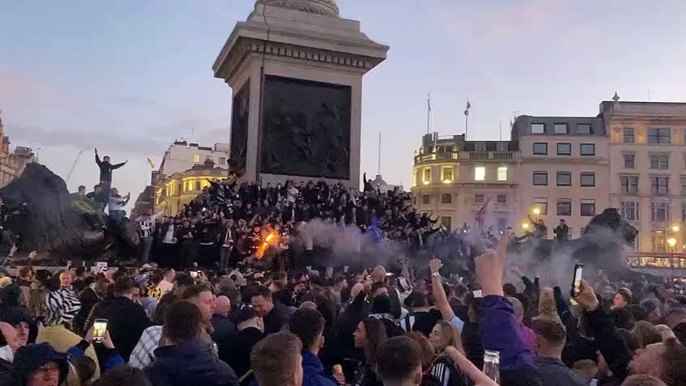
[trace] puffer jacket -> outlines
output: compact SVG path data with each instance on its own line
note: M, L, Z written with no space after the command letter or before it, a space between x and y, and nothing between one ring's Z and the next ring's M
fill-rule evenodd
M216 386L235 386L239 384L235 373L231 367L217 358L208 345L198 339L177 345L160 347L154 351L155 361L145 368L144 372L153 386L178 386L193 385Z

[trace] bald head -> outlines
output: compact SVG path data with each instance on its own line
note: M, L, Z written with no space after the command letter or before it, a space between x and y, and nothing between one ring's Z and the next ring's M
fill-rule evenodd
M375 267L371 274L372 278L373 278L374 282L378 283L381 282L385 282L386 278L386 269L382 266L379 266Z
M225 317L228 317L231 308L231 304L229 299L225 296L220 296L215 299L215 314L219 314Z

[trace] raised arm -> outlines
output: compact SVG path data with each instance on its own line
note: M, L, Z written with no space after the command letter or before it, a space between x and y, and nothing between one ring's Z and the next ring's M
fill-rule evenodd
M98 153L97 149L95 149L95 160L98 166L100 167L102 165L102 161L101 161L99 156Z
M112 164L111 169L114 170L118 169L122 167L128 163L128 160L125 161L125 162L118 164L113 165Z
M434 258L430 260L429 265L431 272L432 285L434 301L435 305L441 313L443 319L452 323L457 329L461 331L465 323L455 315L450 305L443 287L441 279L440 270L442 263L439 259Z

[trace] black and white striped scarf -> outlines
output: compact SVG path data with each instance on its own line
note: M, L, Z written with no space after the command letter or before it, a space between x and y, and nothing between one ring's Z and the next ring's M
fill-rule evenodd
M81 307L81 303L79 299L75 297L72 291L66 288L61 288L48 294L46 301L46 312L45 325L50 326L59 325L71 322Z

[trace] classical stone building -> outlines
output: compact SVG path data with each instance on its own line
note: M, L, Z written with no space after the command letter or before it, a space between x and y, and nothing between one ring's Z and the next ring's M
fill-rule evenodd
M232 88L231 166L245 179L276 183L291 179L303 180L323 177L332 182L342 181L353 187L360 187L360 157L362 80L363 75L385 60L388 47L374 42L361 32L359 22L340 18L338 6L333 0L256 0L254 9L245 22L238 22L213 65L215 77L222 79Z
M195 165L189 169L182 172L173 173L170 176L159 174L155 176L154 206L153 210L155 213L162 212L168 216L173 216L177 215L184 205L195 199L202 191L206 187L210 185L210 181L221 180L226 178L226 170L222 168L215 166L214 162L208 159L204 163ZM152 193L152 191L146 189L147 192Z
M10 141L8 136L5 136L4 127L2 120L2 116L0 114L0 187L7 185L10 181L22 173L26 164L33 162L37 159L31 148L17 146L12 153L10 150Z
M502 229L508 226L521 235L527 229L529 216L542 218L548 226L548 237L553 237L552 230L563 218L571 229L571 237L578 238L592 217L608 207L618 208L625 219L640 231L630 260L632 265L645 269L671 269L683 277L686 273L686 258L686 146L686 103L624 102L616 99L600 103L599 115L589 117L521 116L513 123L510 141L465 141L463 134L440 139L436 134L423 136L422 145L415 155L413 189L415 203L421 212L433 212L449 228L456 229L464 223L473 227L481 220L484 228Z

